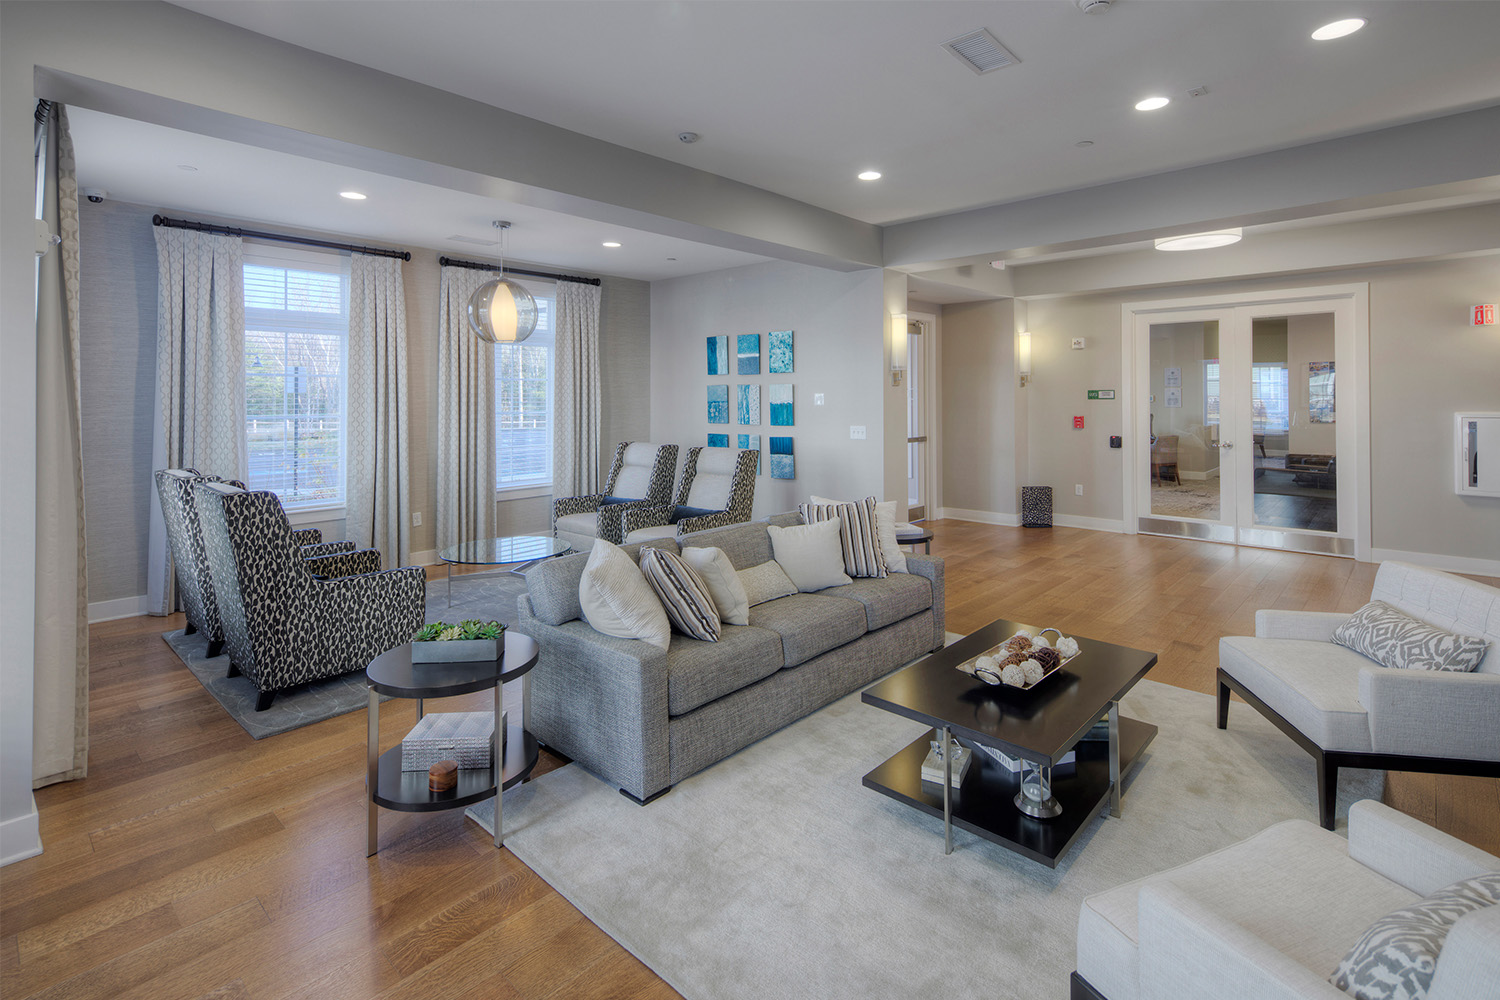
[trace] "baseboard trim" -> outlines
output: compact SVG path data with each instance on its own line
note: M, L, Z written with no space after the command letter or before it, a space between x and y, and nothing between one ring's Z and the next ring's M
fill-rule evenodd
M1392 560L1406 562L1446 571L1496 577L1500 577L1500 560L1426 553L1379 548L1374 548L1371 552L1371 561L1380 562Z
M134 596L96 602L91 602L88 606L88 620L91 624L144 615L148 613L148 597L144 594Z
M0 822L0 867L41 854L43 849L39 834L39 816L33 797L29 813Z
M1020 527L1020 515L985 511L943 507L938 509L937 514L938 519L952 519L1001 526Z
M438 556L437 550L424 550L422 551L416 551L411 553L411 564L425 567L439 565L441 562Z
M1124 522L1120 520L1061 514L1054 514L1054 522L1055 526L1078 528L1115 533L1123 533L1125 529Z

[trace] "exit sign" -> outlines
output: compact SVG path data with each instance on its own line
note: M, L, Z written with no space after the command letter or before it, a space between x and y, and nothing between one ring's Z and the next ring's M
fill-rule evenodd
M1112 389L1091 389L1086 391L1088 400L1113 400L1116 392Z
M1484 325L1496 325L1497 303L1474 305L1471 312L1471 325L1477 326Z

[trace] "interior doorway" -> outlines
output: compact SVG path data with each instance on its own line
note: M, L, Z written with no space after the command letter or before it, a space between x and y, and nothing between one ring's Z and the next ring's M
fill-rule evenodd
M1130 304L1125 307L1126 439L1132 446L1126 461L1127 530L1356 557L1369 547L1366 291L1362 285L1279 293L1253 299L1228 297Z
M935 347L933 332L935 317L923 314L909 315L907 326L908 349L907 402L907 492L906 519L913 522L923 520L934 506L931 489L934 476L932 465L934 451L931 431L933 420L930 408L933 397L931 379L934 366L931 355Z

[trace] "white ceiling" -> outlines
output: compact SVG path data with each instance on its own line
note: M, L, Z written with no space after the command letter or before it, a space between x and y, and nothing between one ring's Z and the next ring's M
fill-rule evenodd
M944 0L686 0L578 0L574 2L391 2L387 0L184 0L180 5L246 28L637 150L691 165L861 220L881 224L1043 195L1362 131L1500 102L1500 3L1483 0L1301 0L1120 0L1103 14L1086 15L1070 0L955 2ZM979 77L940 47L942 42L983 26L1019 58L1020 63ZM1308 34L1322 23L1353 14L1369 17L1367 28L1342 40L1314 43ZM1155 92L1174 98L1162 112L1136 113L1133 102ZM878 183L858 182L854 173L873 166L886 174ZM675 138L683 129L701 132L701 141L685 146Z

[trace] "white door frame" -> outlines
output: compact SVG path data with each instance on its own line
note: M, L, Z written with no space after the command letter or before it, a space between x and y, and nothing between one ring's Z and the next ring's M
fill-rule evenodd
M938 419L936 380L938 367L938 318L935 314L923 312L908 312L908 319L923 324L923 383L921 387L924 424L928 440L924 452L924 460L926 476L925 516L928 521L938 518L940 471L938 457L940 453L940 429Z
M1186 297L1123 303L1121 332L1122 484L1124 531L1130 534L1138 533L1139 507L1137 493L1139 486L1140 442L1137 387L1142 371L1136 343L1137 324L1146 315L1198 309L1279 306L1320 299L1346 299L1352 314L1353 385L1339 381L1339 416L1355 421L1356 445L1348 463L1340 453L1339 482L1350 482L1355 490L1353 527L1354 559L1372 561L1371 524L1369 362L1369 289L1368 282L1298 288L1257 290L1210 296Z

